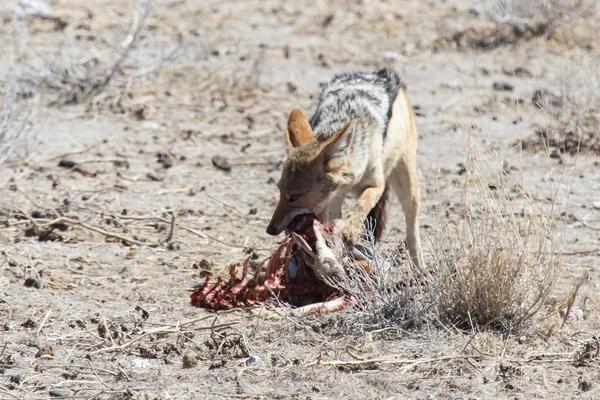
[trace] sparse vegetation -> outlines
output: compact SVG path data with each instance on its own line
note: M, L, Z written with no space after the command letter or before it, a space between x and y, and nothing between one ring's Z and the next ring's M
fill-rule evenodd
M350 296L352 306L350 310L339 317L338 324L345 333L354 333L393 327L407 329L418 327L432 322L432 317L435 313L435 301L430 291L432 287L432 277L415 267L406 257L406 251L403 247L401 252L395 251L388 258L381 255L372 238L363 239L361 246L366 249L368 254L373 255L373 269L370 273L360 266L352 266L344 282L336 283L341 290Z
M480 21L488 21L487 25L476 24L459 30L450 35L444 34L436 40L435 45L441 48L449 45L462 49L490 49L508 45L513 45L538 38L550 39L563 44L585 47L593 47L600 36L597 20L600 15L600 3L596 0L475 0L471 12L480 17Z
M421 398L599 398L600 326L599 269L600 189L598 156L583 135L561 153L562 143L536 136L541 152L520 151L513 143L530 132L537 116L559 133L566 122L593 134L597 119L597 43L571 46L561 35L583 34L581 27L596 24L597 16L527 39L515 36L510 27L486 19L470 0L392 1L297 1L155 0L145 20L138 0L49 1L55 19L14 19L13 1L0 2L0 45L0 102L2 146L0 184L0 399L88 398L93 400L192 398L228 399ZM419 133L418 161L422 199L419 220L427 271L413 270L400 249L406 227L397 199L390 204L387 236L376 250L383 256L373 277L357 269L345 287L354 297L354 307L334 314L286 318L275 300L264 307L213 312L190 306L190 293L208 275L227 278L230 265L249 258L249 279L279 244L264 231L275 206L287 115L296 106L310 114L318 100L319 84L336 73L369 70L387 65L405 78ZM436 26L442 35L462 31L461 46L435 46ZM143 19L140 38L103 87L105 80ZM509 84L513 91L494 91L495 82ZM569 63L574 67L557 78Z
M595 29L590 23L590 19L594 18L598 11L598 0L478 0L484 16L494 22L499 30L509 31L520 37L548 36L554 34L558 29L569 28L582 24L587 24L588 28Z
M486 193L483 202L466 203L460 211L464 216L459 222L446 224L432 246L432 255L440 277L435 296L438 301L439 319L462 329L487 328L517 331L531 327L530 320L545 304L556 281L559 263L554 235L541 211L539 215L519 217L514 214L510 202L495 199Z
M4 98L1 104L2 110L0 125L0 165L6 161L26 156L26 139L23 134L28 129L28 120L31 110L30 104L28 99L19 100L16 87L12 86L4 93Z
M549 154L565 153L574 154L582 153L600 154L600 70L596 65L589 67L574 67L564 73L561 84L557 85L561 91L560 96L547 91L534 98L534 104L544 112L545 117L541 122L534 123L535 135L524 140L523 148L545 149Z
M354 296L354 308L350 315L343 315L344 323L354 328L359 327L365 330L392 327L406 328L439 322L461 329L500 329L506 331L520 331L530 327L532 317L545 305L555 283L559 266L558 249L554 233L542 210L538 210L534 215L516 215L511 200L496 190L502 180L500 176L492 176L475 163L476 172L466 178L462 202L458 211L460 219L440 222L440 230L429 237L430 258L428 271L418 271L409 263L398 255L384 262L379 255L375 260L375 274L369 275L360 267L353 270L349 280L342 287ZM372 242L365 242L371 254L378 254Z
M29 28L29 20L21 18L13 18L11 33L14 45L13 64L14 75L0 76L0 80L12 84L21 96L31 97L39 90L45 90L50 94L49 103L58 106L83 103L92 104L96 110L103 109L113 112L121 113L132 110L124 110L123 102L127 102L126 87L150 74L173 63L182 53L183 46L179 43L164 49L153 49L157 38L148 34L146 24L152 10L152 0L139 0L130 4L131 17L130 26L124 38L106 37L98 43L98 38L93 35L86 36L70 34L68 30L62 29L57 54L44 51L32 40ZM112 86L113 90L106 94L98 96Z

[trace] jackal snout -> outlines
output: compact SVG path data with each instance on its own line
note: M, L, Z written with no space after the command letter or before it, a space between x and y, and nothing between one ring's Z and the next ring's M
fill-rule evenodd
M283 231L296 216L307 213L319 214L336 194L339 188L349 180L350 176L344 172L345 150L339 147L355 122L351 120L343 129L325 140L321 141L317 140L306 117L301 111L296 109L291 112L286 133L286 156L284 161L282 174L278 185L280 193L279 201L266 232L271 235L277 235Z

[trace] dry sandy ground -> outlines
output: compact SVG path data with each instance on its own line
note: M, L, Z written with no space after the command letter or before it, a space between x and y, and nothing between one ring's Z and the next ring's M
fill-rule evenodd
M600 370L592 334L600 332L598 293L600 278L600 205L600 166L594 153L549 157L546 151L522 151L517 142L532 135L532 121L551 118L530 102L535 89L559 90L565 71L596 59L599 41L581 44L540 37L487 48L466 48L446 40L459 32L485 32L491 25L471 10L469 1L276 1L156 0L139 38L140 44L105 89L84 99L65 100L70 75L53 85L41 85L29 99L31 114L14 156L0 171L0 263L0 399L41 399L50 397L115 399L170 398L358 399L449 398L600 398ZM511 166L505 189L524 186L539 207L552 210L563 228L556 233L564 253L554 299L561 303L581 277L585 278L566 324L559 328L556 315L518 336L483 331L461 332L439 328L339 333L335 317L271 320L242 310L217 314L189 307L190 288L210 269L215 275L254 252L262 259L277 245L264 231L278 197L276 186L284 146L281 136L288 112L295 106L310 112L316 103L320 84L338 72L375 69L389 64L406 79L420 132L419 165L423 193L422 234L431 236L461 201L465 157L483 153L493 167ZM108 63L126 42L134 11L126 1L51 1L57 19L28 21L30 39L13 27L10 1L1 5L2 76L41 77L49 67L42 60L52 60L54 69L79 63L78 74ZM398 204L394 203L387 249L399 245L405 226ZM326 361L388 358L396 363L362 363L331 366ZM231 172L214 167L211 160L216 154L229 159ZM509 83L514 90L494 90L494 83ZM50 227L45 225L59 215L68 218ZM387 51L395 52L394 61L383 58ZM193 364L184 369L184 356Z

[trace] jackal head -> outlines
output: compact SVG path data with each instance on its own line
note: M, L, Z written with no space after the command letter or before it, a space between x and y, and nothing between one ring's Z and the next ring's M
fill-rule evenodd
M296 109L290 113L286 133L286 156L284 160L282 175L278 185L280 193L279 202L266 232L271 235L277 235L285 229L295 216L307 213L319 214L343 187L351 184L354 177L351 169L348 165L353 131L352 127L356 121L352 120L342 129L330 137L320 140L316 138L306 117L300 110Z

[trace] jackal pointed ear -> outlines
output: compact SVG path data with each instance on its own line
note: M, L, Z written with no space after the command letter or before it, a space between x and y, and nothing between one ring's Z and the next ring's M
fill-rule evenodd
M326 160L334 158L347 156L349 150L357 120L353 118L346 126L325 141L321 145L321 150L324 154Z
M315 138L313 131L307 118L302 111L298 109L294 109L290 114L286 132L286 143L288 151L293 148L312 142Z

